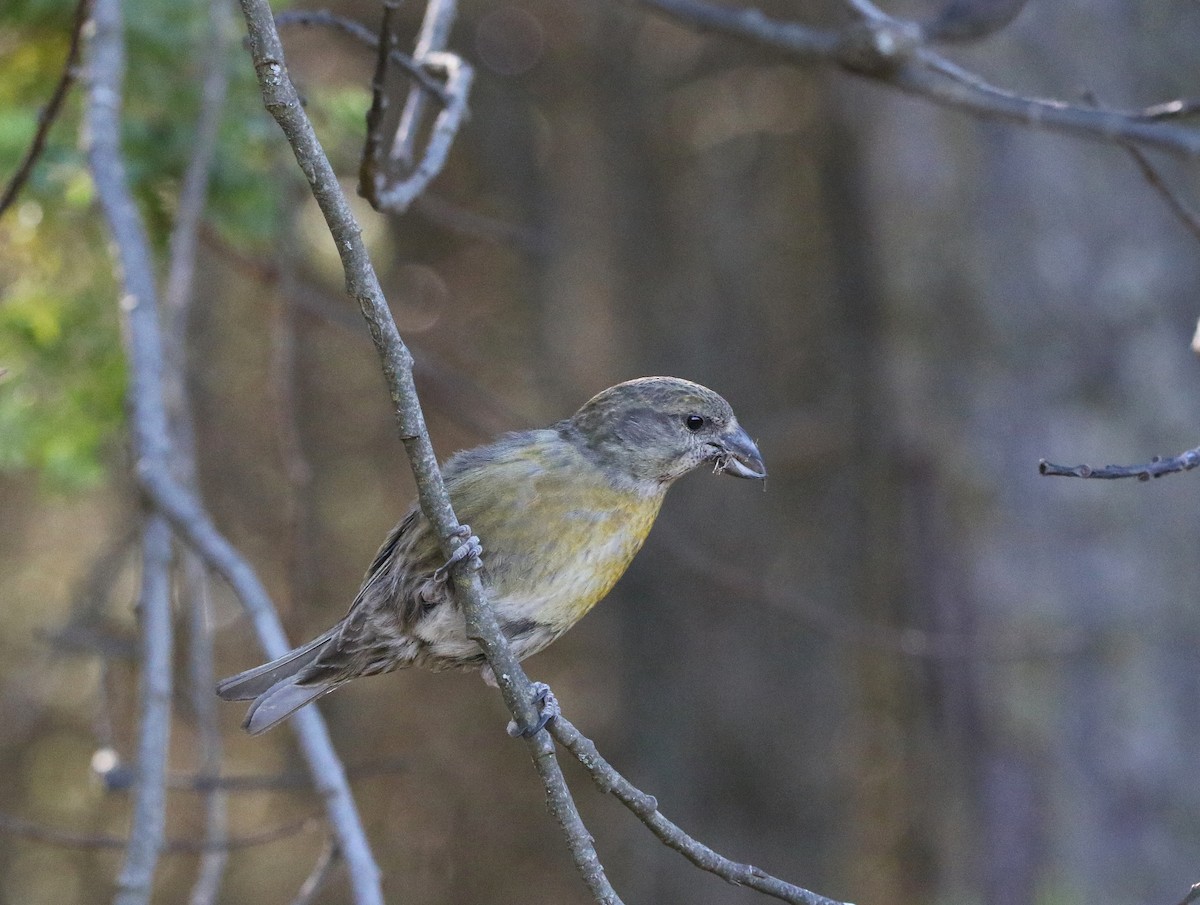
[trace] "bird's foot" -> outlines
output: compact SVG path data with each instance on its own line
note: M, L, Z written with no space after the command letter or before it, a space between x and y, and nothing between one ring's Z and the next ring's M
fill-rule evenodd
M466 560L477 560L483 551L479 538L471 533L469 525L462 524L452 534L462 539L462 543L455 549L447 561L434 572L434 579L439 581L446 577L455 565Z
M506 730L509 735L514 738L528 738L532 737L542 730L549 722L561 714L561 708L549 686L543 682L533 682L532 686L533 694L532 702L535 706L540 708L538 721L531 727L522 728L514 721L510 721Z

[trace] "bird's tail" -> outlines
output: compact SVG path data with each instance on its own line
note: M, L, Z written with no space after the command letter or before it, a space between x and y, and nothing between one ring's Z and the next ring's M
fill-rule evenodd
M222 699L232 701L253 700L243 725L250 734L257 735L273 727L296 710L337 687L338 681L319 681L305 682L307 670L335 639L335 629L330 631L274 660L220 681L217 685L217 693Z

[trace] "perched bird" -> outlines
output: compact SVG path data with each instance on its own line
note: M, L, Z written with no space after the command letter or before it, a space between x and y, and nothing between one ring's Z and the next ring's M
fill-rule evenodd
M537 653L563 634L607 594L643 544L672 482L703 464L736 477L764 479L767 474L760 453L722 396L698 384L672 377L649 377L621 383L596 395L572 416L546 429L507 434L493 443L454 455L442 466L445 483L457 516L482 538L482 579L496 616L518 659ZM267 730L304 705L353 679L413 665L432 669L481 668L485 679L495 683L477 644L469 639L437 537L415 503L381 545L345 618L317 638L278 659L221 681L216 691L224 700L253 700L244 725L252 735Z

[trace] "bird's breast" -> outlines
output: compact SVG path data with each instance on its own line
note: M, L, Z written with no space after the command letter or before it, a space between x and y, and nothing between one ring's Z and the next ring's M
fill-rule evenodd
M497 539L489 551L489 526L472 524L484 543L484 562L492 580L493 604L501 621L533 620L549 627L558 635L571 626L605 596L627 568L652 527L662 502L662 494L637 494L601 486L560 486L544 483L530 487L510 517L506 517L491 536Z

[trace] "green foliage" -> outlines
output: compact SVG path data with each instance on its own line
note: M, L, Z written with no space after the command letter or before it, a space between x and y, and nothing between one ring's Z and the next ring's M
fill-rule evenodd
M74 489L102 481L123 423L125 371L110 250L81 147L82 85L76 85L14 210L0 218L0 420L0 470L34 470L53 488ZM140 205L151 240L164 262L182 178L190 159L206 59L207 5L182 5L173 0L127 0L127 63L123 142L128 178ZM230 84L210 186L207 222L227 243L250 255L265 253L275 244L279 174L292 164L276 125L263 110L253 71L231 34L227 54ZM0 5L0 180L12 173L25 153L66 57L75 4L54 0L19 0ZM340 165L353 171L369 96L364 87L313 87L308 92L310 110Z
M109 247L80 145L82 86L76 85L16 206L0 220L0 470L36 470L52 488L73 489L103 481L124 416L125 369L116 301L118 294ZM126 9L128 55L123 141L128 175L156 249L165 256L180 184L191 154L205 60L206 4L181 5L173 0L130 0ZM212 179L208 220L227 240L250 253L270 248L276 224L275 187L270 175L278 165L281 140L262 108L253 73L231 34L228 57L231 83ZM75 5L58 0L21 0L0 5L0 185L16 169L34 134L38 116L62 70Z

